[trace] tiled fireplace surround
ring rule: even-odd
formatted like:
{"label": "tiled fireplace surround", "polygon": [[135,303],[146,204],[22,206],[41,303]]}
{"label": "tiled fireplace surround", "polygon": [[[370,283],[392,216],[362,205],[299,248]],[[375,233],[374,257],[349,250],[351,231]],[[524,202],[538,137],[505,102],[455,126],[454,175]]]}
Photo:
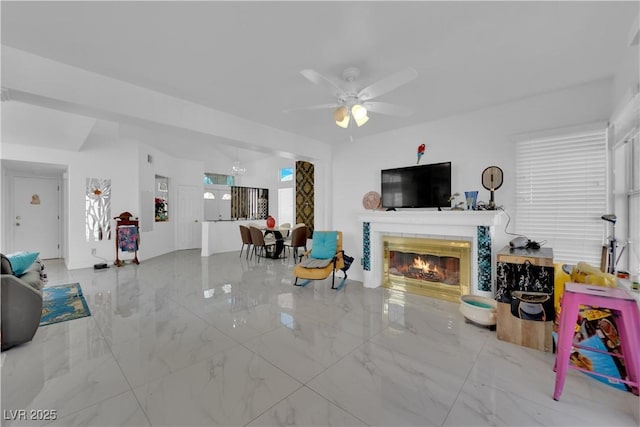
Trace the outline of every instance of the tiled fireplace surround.
{"label": "tiled fireplace surround", "polygon": [[472,294],[493,298],[494,294],[495,262],[496,254],[509,240],[505,232],[506,216],[502,211],[372,211],[358,216],[363,226],[363,282],[365,287],[374,288],[382,285],[383,248],[382,241],[384,236],[396,236],[433,239],[465,240],[471,242],[471,275],[470,288]]}

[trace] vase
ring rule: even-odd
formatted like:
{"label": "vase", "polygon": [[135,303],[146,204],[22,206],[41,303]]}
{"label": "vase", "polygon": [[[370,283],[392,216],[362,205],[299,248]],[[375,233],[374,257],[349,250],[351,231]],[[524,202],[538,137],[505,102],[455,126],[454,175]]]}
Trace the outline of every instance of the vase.
{"label": "vase", "polygon": [[465,194],[467,210],[476,210],[477,208],[477,201],[478,191],[466,191]]}
{"label": "vase", "polygon": [[268,216],[266,222],[268,228],[274,228],[276,223],[275,218],[271,217],[273,216]]}

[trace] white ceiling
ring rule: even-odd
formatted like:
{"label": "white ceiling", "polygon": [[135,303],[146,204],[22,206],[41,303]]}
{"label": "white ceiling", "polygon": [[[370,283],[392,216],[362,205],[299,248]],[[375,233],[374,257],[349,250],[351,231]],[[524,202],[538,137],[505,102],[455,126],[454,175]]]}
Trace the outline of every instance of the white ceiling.
{"label": "white ceiling", "polygon": [[[224,111],[265,125],[330,143],[361,137],[599,79],[612,77],[628,45],[628,33],[638,14],[638,2],[390,2],[179,2],[53,2],[1,2],[2,44]],[[330,91],[307,81],[299,72],[307,67],[337,79],[349,65],[362,69],[358,83],[363,87],[406,67],[417,69],[418,79],[378,99],[412,108],[414,115],[404,118],[370,114],[371,120],[361,128],[342,130],[332,122],[331,110],[300,111],[284,114],[285,109],[334,101]]]}

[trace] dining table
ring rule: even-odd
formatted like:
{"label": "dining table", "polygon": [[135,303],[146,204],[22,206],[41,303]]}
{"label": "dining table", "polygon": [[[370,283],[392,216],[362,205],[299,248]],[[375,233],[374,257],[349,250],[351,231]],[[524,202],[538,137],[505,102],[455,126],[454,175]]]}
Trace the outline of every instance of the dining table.
{"label": "dining table", "polygon": [[287,232],[290,230],[286,228],[274,227],[259,227],[264,234],[265,238],[265,242],[267,242],[267,236],[271,234],[275,237],[275,245],[269,245],[265,247],[265,257],[275,259],[281,258],[282,253],[284,250],[284,241],[283,232]]}

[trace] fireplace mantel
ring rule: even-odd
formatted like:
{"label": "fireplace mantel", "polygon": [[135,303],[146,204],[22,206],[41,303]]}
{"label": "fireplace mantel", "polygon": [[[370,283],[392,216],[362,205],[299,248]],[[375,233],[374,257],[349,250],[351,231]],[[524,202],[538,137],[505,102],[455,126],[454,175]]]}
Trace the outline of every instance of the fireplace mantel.
{"label": "fireplace mantel", "polygon": [[501,224],[504,214],[500,211],[449,211],[373,211],[360,215],[359,218],[362,222],[381,223],[426,224],[455,225],[482,226],[495,226]]}
{"label": "fireplace mantel", "polygon": [[471,293],[490,297],[494,296],[495,255],[508,241],[504,229],[506,222],[506,214],[501,211],[431,211],[414,210],[410,211],[369,211],[358,216],[363,225],[363,282],[365,287],[374,288],[382,285],[382,235],[393,235],[411,237],[438,238],[467,240],[471,242]]}

